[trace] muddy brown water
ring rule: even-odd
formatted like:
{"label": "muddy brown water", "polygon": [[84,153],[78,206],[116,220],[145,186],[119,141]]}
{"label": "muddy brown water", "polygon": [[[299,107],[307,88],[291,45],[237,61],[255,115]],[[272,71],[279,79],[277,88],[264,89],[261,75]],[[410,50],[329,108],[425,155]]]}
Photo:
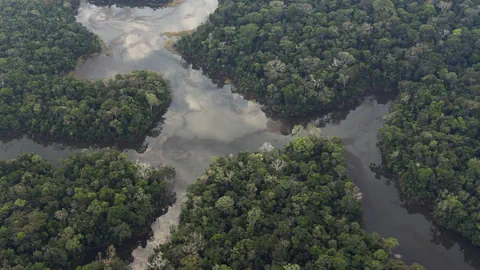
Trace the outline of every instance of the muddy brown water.
{"label": "muddy brown water", "polygon": [[[216,0],[187,0],[178,6],[161,9],[139,8],[100,7],[85,3],[81,4],[77,17],[78,21],[102,38],[108,46],[108,52],[87,60],[83,67],[73,72],[77,76],[92,79],[101,79],[119,73],[125,73],[138,69],[149,69],[162,72],[165,78],[170,81],[173,92],[173,100],[159,136],[146,138],[146,150],[141,153],[131,150],[126,151],[131,159],[154,164],[165,163],[175,167],[177,174],[173,189],[177,194],[177,202],[152,224],[153,235],[145,245],[140,245],[132,252],[134,269],[145,269],[148,256],[152,253],[155,246],[167,240],[170,226],[177,222],[186,187],[201,175],[210,162],[212,156],[222,156],[243,151],[255,151],[265,142],[270,142],[276,149],[281,147],[291,139],[284,131],[293,125],[287,121],[276,121],[269,118],[262,112],[260,105],[232,93],[229,86],[219,88],[200,71],[191,69],[180,57],[166,50],[163,46],[169,38],[162,33],[193,29],[203,22],[218,4]],[[370,232],[376,231],[385,237],[396,237],[401,245],[395,250],[408,262],[418,262],[430,269],[480,269],[479,249],[473,247],[464,239],[433,224],[424,208],[404,205],[393,182],[379,174],[375,168],[381,165],[381,156],[377,144],[377,133],[382,124],[382,116],[388,112],[389,104],[370,96],[355,108],[342,109],[330,115],[326,125],[322,125],[320,131],[323,136],[337,136],[343,139],[349,175],[362,192],[365,221],[364,228]],[[58,143],[42,143],[26,138],[0,140],[0,159],[9,159],[26,152],[36,152],[52,162],[65,157],[74,150],[82,149],[87,146],[69,145]]]}

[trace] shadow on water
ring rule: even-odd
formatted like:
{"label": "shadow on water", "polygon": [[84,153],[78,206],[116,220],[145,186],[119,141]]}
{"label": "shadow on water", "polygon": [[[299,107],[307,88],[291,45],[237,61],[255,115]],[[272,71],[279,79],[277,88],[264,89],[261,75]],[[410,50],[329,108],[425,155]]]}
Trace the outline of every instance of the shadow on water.
{"label": "shadow on water", "polygon": [[[394,189],[397,195],[396,197],[391,197],[391,204],[403,209],[406,214],[412,218],[403,222],[419,230],[424,234],[429,236],[424,238],[416,233],[412,234],[419,242],[426,241],[422,246],[422,250],[417,249],[414,244],[407,246],[400,235],[393,236],[400,240],[401,245],[398,249],[399,253],[406,252],[422,252],[425,246],[432,246],[433,249],[439,249],[434,246],[440,246],[449,252],[444,254],[449,259],[441,258],[434,260],[427,258],[423,264],[429,269],[480,269],[480,261],[478,255],[480,251],[478,247],[474,247],[469,241],[460,235],[435,224],[431,216],[431,212],[428,207],[414,203],[409,202],[400,191],[400,188],[397,179],[393,176],[388,174],[384,166],[373,163],[369,165],[373,176],[388,189]],[[470,267],[463,266],[451,258],[458,256],[460,259],[463,252],[463,259]],[[371,227],[371,230],[376,230],[376,226],[368,223],[366,227]],[[442,254],[444,250],[440,250],[433,252],[432,256],[438,253]],[[423,230],[422,227],[428,228],[428,234],[426,229]],[[410,256],[405,257],[411,261]]]}
{"label": "shadow on water", "polygon": [[133,150],[139,153],[145,152],[149,145],[144,140],[140,140],[133,142],[116,143],[112,142],[89,143],[87,142],[74,142],[66,140],[57,140],[53,141],[49,139],[33,137],[31,136],[17,136],[15,137],[0,137],[0,141],[2,145],[6,145],[14,143],[20,141],[30,141],[35,144],[44,148],[49,148],[49,147],[61,150],[65,150],[70,149],[72,152],[75,149],[96,149],[107,148],[107,147],[115,149],[119,151]]}
{"label": "shadow on water", "polygon": [[[309,124],[313,124],[317,127],[322,128],[329,124],[340,125],[342,121],[346,119],[351,112],[363,104],[366,99],[365,98],[361,98],[346,105],[335,109],[328,110],[321,112],[315,114],[307,117],[279,117],[271,116],[272,120],[281,121],[282,125],[282,134],[288,135],[295,125],[301,125],[305,126]],[[388,105],[395,97],[397,93],[395,92],[379,92],[373,93],[367,97],[367,100],[375,101],[377,104],[384,105]]]}
{"label": "shadow on water", "polygon": [[147,137],[158,137],[162,131],[164,118],[157,122],[155,127],[151,128],[148,132],[134,141],[130,142],[116,142],[112,141],[94,142],[76,141],[60,139],[53,139],[39,136],[31,135],[5,136],[0,136],[0,147],[4,145],[14,144],[19,141],[30,142],[45,149],[52,148],[59,150],[72,151],[75,149],[91,149],[112,148],[121,151],[133,150],[140,154],[145,152],[148,148],[148,143],[146,140]]}

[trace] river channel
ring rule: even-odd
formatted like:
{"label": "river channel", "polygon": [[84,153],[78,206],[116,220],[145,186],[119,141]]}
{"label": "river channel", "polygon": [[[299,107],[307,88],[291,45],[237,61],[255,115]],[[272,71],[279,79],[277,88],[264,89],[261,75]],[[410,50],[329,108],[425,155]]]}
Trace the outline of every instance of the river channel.
{"label": "river channel", "polygon": [[[78,21],[105,41],[108,48],[106,52],[87,60],[83,66],[74,72],[75,76],[91,79],[101,79],[119,73],[126,73],[138,69],[148,69],[161,72],[170,83],[173,93],[173,101],[166,115],[160,135],[146,138],[144,151],[126,150],[131,159],[155,165],[165,163],[175,167],[177,175],[173,188],[177,195],[177,202],[152,224],[153,236],[146,244],[139,245],[132,253],[133,259],[132,269],[145,269],[148,257],[153,251],[154,247],[168,238],[169,227],[176,223],[187,186],[195,181],[203,172],[210,162],[212,156],[223,156],[244,151],[257,151],[266,141],[279,148],[289,141],[288,130],[292,125],[291,121],[272,120],[263,113],[260,105],[232,93],[230,86],[220,88],[200,71],[191,69],[180,57],[163,48],[169,39],[164,33],[193,29],[203,22],[216,8],[218,0],[186,0],[178,6],[161,9],[139,8],[100,7],[86,3],[81,4],[77,17]],[[376,231],[385,237],[396,237],[401,245],[396,250],[407,263],[418,262],[431,270],[480,269],[479,249],[473,247],[461,237],[437,227],[431,222],[425,209],[405,205],[401,200],[394,182],[380,175],[376,168],[381,165],[377,134],[384,114],[388,113],[389,103],[373,97],[368,97],[356,107],[340,110],[318,121],[322,136],[337,136],[343,139],[349,175],[362,192],[365,219],[364,228],[370,232]],[[42,143],[26,138],[0,140],[0,158],[9,159],[26,152],[36,152],[52,162],[73,152],[86,146]]]}

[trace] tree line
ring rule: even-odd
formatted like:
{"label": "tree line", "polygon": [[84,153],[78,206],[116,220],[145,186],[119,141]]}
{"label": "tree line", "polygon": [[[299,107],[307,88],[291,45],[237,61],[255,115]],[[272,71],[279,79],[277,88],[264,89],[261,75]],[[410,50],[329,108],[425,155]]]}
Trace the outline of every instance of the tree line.
{"label": "tree line", "polygon": [[167,82],[157,72],[137,71],[127,75],[118,75],[106,82],[79,80],[64,75],[74,68],[77,58],[100,50],[100,43],[97,37],[75,21],[74,8],[70,3],[57,0],[47,1],[8,0],[0,2],[0,16],[2,23],[0,30],[0,132],[5,136],[24,134],[50,139],[60,139],[69,141],[118,142],[132,142],[143,138],[153,128],[157,126],[171,101],[170,89]]}
{"label": "tree line", "polygon": [[326,139],[315,136],[302,137],[298,136],[286,145],[284,149],[255,153],[242,152],[235,156],[215,158],[204,174],[188,188],[187,201],[182,209],[179,225],[172,230],[171,240],[157,249],[157,253],[150,258],[150,269],[213,269],[217,270],[246,269],[296,270],[305,269],[425,269],[417,264],[408,266],[391,252],[399,244],[395,238],[383,238],[377,233],[365,233],[361,227],[362,219],[361,192],[346,176],[346,163],[343,157],[342,141],[338,138]]}

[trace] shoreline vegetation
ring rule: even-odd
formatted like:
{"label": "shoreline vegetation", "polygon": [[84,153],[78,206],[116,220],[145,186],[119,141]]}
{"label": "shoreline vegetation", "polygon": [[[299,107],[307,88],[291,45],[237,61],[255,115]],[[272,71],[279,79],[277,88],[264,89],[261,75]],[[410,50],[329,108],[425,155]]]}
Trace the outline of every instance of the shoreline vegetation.
{"label": "shoreline vegetation", "polygon": [[[124,264],[114,253],[113,246],[123,242],[142,232],[149,231],[151,223],[159,212],[164,212],[173,201],[174,195],[168,192],[168,183],[176,176],[173,168],[162,166],[155,168],[143,163],[134,163],[128,160],[126,154],[108,148],[95,152],[78,151],[72,154],[55,166],[36,154],[25,154],[11,160],[0,161],[0,217],[1,229],[0,236],[0,268],[7,269],[20,266],[26,269],[75,269],[92,249],[109,246],[107,261],[94,261],[92,265],[101,263],[119,270]],[[91,265],[80,269],[90,269]]]}
{"label": "shoreline vegetation", "polygon": [[103,53],[105,56],[109,56],[111,54],[108,52],[108,48],[105,42],[99,37],[95,34],[94,34],[99,44],[100,49],[96,52],[93,52],[87,55],[81,56],[78,58],[75,67],[76,68],[68,73],[70,74],[75,70],[81,69],[86,61],[90,58],[94,58],[99,56],[99,55]]}
{"label": "shoreline vegetation", "polygon": [[166,40],[165,43],[164,48],[170,52],[176,55],[180,55],[180,53],[175,49],[174,45],[174,41],[170,39]]}
{"label": "shoreline vegetation", "polygon": [[190,30],[174,31],[169,31],[162,33],[169,38],[177,37],[181,37],[186,36],[191,34],[196,30],[194,29],[188,29]]}
{"label": "shoreline vegetation", "polygon": [[[276,150],[270,145],[263,147],[264,152],[254,153],[243,152],[235,156],[212,158],[212,164],[196,182],[189,186],[186,203],[182,208],[179,225],[173,228],[170,242],[160,246],[149,260],[150,270],[185,269],[275,269],[279,270],[320,269],[371,269],[420,270],[425,268],[417,264],[406,265],[391,251],[399,244],[395,238],[383,238],[377,233],[368,234],[361,229],[363,215],[360,201],[362,196],[358,189],[347,177],[342,142],[337,138],[324,139],[314,135],[305,137],[297,135],[284,149]],[[297,134],[305,133],[301,128],[296,127]]]}
{"label": "shoreline vegetation", "polygon": [[184,30],[175,32],[173,31],[169,31],[162,33],[168,38],[165,42],[164,48],[170,52],[176,55],[181,55],[176,49],[174,45],[175,45],[176,38],[184,36],[191,34],[196,30],[193,29],[189,29],[191,30]]}
{"label": "shoreline vegetation", "polygon": [[385,118],[385,124],[380,133],[382,154],[390,173],[394,173],[401,182],[401,191],[410,202],[419,202],[431,209],[434,222],[463,235],[474,245],[480,246],[480,214],[480,192],[477,187],[480,174],[480,40],[480,9],[471,1],[403,1],[381,0],[349,1],[318,1],[308,0],[301,3],[284,1],[220,0],[218,8],[209,17],[208,23],[201,24],[192,34],[182,37],[173,46],[188,62],[217,78],[232,78],[234,89],[245,97],[259,101],[271,116],[293,117],[310,115],[337,108],[339,104],[347,104],[365,96],[373,89],[383,92],[399,92],[390,113]]}

